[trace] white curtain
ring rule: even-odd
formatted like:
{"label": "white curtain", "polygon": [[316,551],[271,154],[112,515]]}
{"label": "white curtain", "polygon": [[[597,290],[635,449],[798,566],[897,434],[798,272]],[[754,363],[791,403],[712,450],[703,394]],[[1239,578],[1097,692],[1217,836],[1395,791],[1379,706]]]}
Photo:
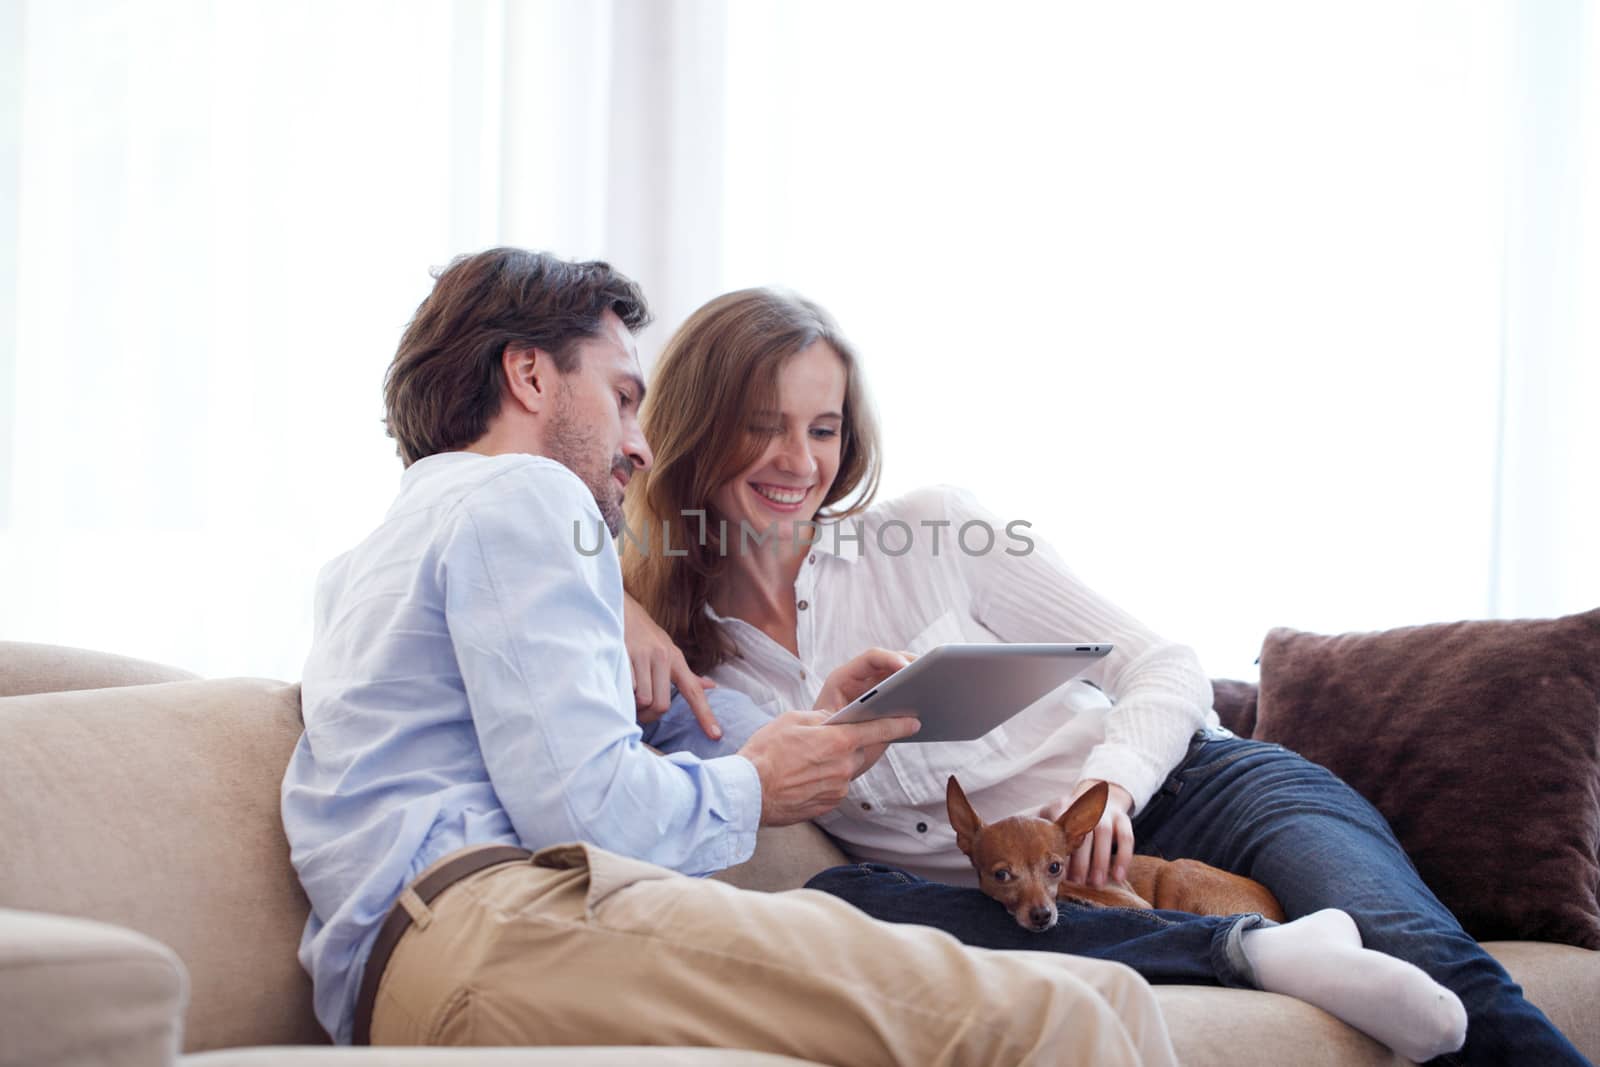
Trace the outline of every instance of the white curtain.
{"label": "white curtain", "polygon": [[434,268],[459,252],[504,242],[610,259],[642,281],[658,312],[646,353],[697,303],[735,285],[785,283],[829,305],[862,350],[886,427],[889,491],[941,480],[972,486],[998,512],[1033,522],[1091,582],[1171,636],[1194,643],[1214,673],[1247,676],[1262,633],[1273,624],[1333,630],[1497,614],[1548,614],[1600,605],[1597,270],[1600,28],[1584,2],[997,4],[731,2],[23,2],[0,2],[0,638],[77,644],[170,661],[203,672],[299,676],[317,567],[367,533],[388,507],[400,469],[381,426],[381,373]]}
{"label": "white curtain", "polygon": [[1582,0],[1528,1],[1517,6],[1518,22],[1511,43],[1515,73],[1511,86],[1512,125],[1508,153],[1509,188],[1506,213],[1503,362],[1491,610],[1502,615],[1538,615],[1600,605],[1600,371],[1600,20],[1593,4]]}

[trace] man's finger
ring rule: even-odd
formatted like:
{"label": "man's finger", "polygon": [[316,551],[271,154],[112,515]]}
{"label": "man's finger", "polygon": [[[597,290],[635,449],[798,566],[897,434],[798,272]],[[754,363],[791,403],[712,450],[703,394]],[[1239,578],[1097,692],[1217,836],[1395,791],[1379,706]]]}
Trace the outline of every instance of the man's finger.
{"label": "man's finger", "polygon": [[858,777],[876,763],[887,750],[887,744],[879,744],[870,746],[857,750],[857,762],[851,779]]}
{"label": "man's finger", "polygon": [[722,736],[722,730],[704,693],[705,683],[710,682],[710,687],[714,687],[715,683],[694,674],[680,655],[672,673],[672,681],[677,685],[679,693],[683,696],[704,733],[712,740],[719,740]]}
{"label": "man's finger", "polygon": [[859,723],[840,724],[842,728],[852,732],[851,743],[855,748],[863,748],[873,745],[886,743],[913,735],[921,728],[920,720],[913,716],[893,716]]}

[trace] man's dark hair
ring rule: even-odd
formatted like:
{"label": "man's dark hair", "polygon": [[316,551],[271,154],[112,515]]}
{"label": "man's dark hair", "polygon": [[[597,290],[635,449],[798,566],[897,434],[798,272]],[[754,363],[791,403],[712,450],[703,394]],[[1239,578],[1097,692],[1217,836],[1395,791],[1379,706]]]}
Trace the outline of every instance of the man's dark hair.
{"label": "man's dark hair", "polygon": [[436,284],[407,327],[385,379],[386,425],[405,467],[429,455],[463,448],[483,436],[502,402],[502,356],[507,345],[537,347],[549,353],[560,373],[570,373],[577,365],[576,342],[599,335],[602,313],[611,309],[632,332],[648,324],[651,316],[639,286],[604,262],[570,262],[545,253],[503,247],[458,257],[436,275]]}

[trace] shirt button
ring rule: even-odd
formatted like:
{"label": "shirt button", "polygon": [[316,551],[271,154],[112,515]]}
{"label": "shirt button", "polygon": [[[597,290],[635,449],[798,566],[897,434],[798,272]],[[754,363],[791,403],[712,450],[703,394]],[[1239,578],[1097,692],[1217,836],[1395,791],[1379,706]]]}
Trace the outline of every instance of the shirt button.
{"label": "shirt button", "polygon": [[798,603],[798,609],[804,611],[810,606],[807,600],[800,600]]}
{"label": "shirt button", "polygon": [[872,805],[868,802],[862,802],[861,805],[862,810],[870,811],[872,809]]}
{"label": "shirt button", "polygon": [[928,824],[925,822],[919,822],[916,827],[917,831],[920,833],[926,833],[928,829]]}
{"label": "shirt button", "polygon": [[799,672],[799,677],[802,681],[807,678],[807,673],[803,668]]}
{"label": "shirt button", "polygon": [[815,552],[809,556],[808,562],[811,564],[815,564],[817,558]]}

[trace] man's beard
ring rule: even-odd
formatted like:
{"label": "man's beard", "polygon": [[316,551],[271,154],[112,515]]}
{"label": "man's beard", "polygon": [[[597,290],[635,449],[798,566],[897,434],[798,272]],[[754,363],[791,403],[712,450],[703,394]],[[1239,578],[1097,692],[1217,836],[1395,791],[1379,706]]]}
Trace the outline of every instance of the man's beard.
{"label": "man's beard", "polygon": [[554,414],[546,447],[548,457],[564,465],[581,479],[589,489],[613,538],[619,533],[623,522],[622,500],[623,490],[612,474],[618,470],[631,475],[634,463],[622,453],[613,454],[608,464],[600,458],[603,454],[592,428],[576,415],[564,392],[555,397]]}

